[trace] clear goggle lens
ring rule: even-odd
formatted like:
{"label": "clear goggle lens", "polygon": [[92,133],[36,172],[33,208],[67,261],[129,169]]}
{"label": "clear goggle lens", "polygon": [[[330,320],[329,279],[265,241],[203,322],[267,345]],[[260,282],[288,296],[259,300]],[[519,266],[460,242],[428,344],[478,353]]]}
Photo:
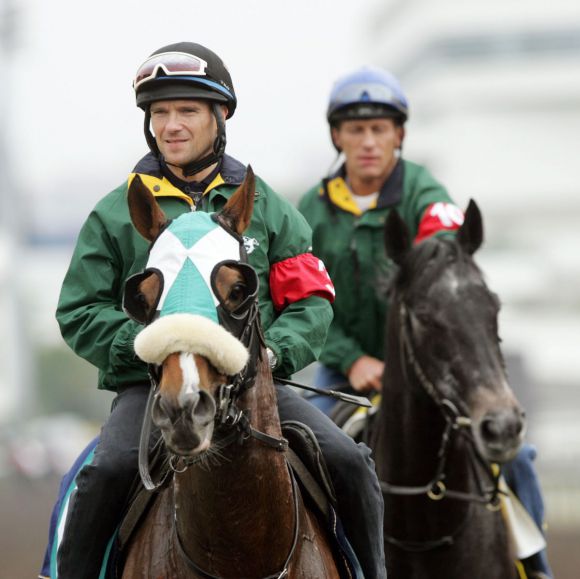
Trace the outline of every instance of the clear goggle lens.
{"label": "clear goggle lens", "polygon": [[177,52],[166,52],[151,56],[140,66],[135,76],[133,87],[135,89],[142,84],[156,77],[160,69],[168,76],[189,75],[204,76],[206,73],[207,62],[200,58],[187,53]]}
{"label": "clear goggle lens", "polygon": [[366,82],[367,83],[353,84],[346,86],[333,95],[333,101],[338,107],[342,103],[347,104],[357,102],[368,102],[381,103],[398,107],[396,108],[406,109],[406,105],[397,94],[389,88],[380,84],[373,84]]}

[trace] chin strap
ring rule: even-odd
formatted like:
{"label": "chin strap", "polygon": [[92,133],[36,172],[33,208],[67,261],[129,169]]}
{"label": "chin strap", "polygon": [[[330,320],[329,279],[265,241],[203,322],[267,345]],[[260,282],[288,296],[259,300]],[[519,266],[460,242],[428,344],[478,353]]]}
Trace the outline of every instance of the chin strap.
{"label": "chin strap", "polygon": [[209,155],[199,160],[193,161],[180,168],[182,169],[184,176],[189,177],[194,175],[214,164],[220,161],[225,151],[226,141],[225,124],[224,119],[220,105],[215,101],[212,105],[212,109],[217,125],[217,135],[213,145],[213,152]]}
{"label": "chin strap", "polygon": [[[168,165],[177,167],[181,169],[185,177],[189,177],[195,175],[210,166],[220,161],[224,154],[227,140],[226,139],[225,122],[220,103],[215,102],[211,102],[212,111],[217,123],[217,135],[213,145],[213,152],[202,159],[195,160],[183,166],[171,164],[165,161]],[[159,159],[163,159],[155,138],[151,132],[150,127],[151,116],[150,113],[150,107],[146,108],[144,120],[144,132],[146,141],[152,153]]]}

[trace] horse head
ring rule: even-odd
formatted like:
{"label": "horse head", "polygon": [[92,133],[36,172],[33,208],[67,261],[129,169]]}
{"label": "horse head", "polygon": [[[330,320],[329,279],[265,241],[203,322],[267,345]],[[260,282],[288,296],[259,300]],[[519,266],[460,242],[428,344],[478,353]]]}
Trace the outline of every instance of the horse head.
{"label": "horse head", "polygon": [[153,195],[137,175],[128,190],[128,202],[132,222],[139,233],[151,243],[147,265],[144,271],[128,279],[125,285],[123,307],[130,317],[146,326],[137,336],[134,344],[137,355],[150,366],[158,388],[152,407],[152,421],[160,430],[168,448],[174,454],[191,457],[206,451],[211,445],[217,413],[228,410],[215,404],[224,385],[237,385],[236,391],[244,390],[255,374],[249,359],[248,349],[253,350],[256,345],[257,298],[258,282],[256,272],[246,263],[242,234],[250,222],[254,204],[255,182],[253,171],[249,167],[244,181],[219,213],[189,212],[169,221]]}
{"label": "horse head", "polygon": [[489,462],[504,462],[514,457],[522,443],[525,427],[524,414],[508,383],[498,332],[499,299],[488,288],[472,256],[483,243],[483,227],[481,214],[475,202],[470,201],[464,221],[455,238],[431,237],[413,246],[408,228],[395,210],[391,212],[385,225],[385,242],[387,254],[399,267],[391,288],[392,319],[401,342],[401,357],[407,360],[407,366],[422,386],[420,395],[428,394],[447,418],[455,420],[457,424],[470,427],[477,449]]}

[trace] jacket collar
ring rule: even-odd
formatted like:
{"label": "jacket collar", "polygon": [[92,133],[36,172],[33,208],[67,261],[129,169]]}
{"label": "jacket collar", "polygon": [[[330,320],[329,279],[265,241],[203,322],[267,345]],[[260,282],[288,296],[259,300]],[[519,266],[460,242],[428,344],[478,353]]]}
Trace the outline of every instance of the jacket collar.
{"label": "jacket collar", "polygon": [[[191,197],[184,192],[187,182],[181,180],[169,175],[167,170],[165,170],[157,157],[151,153],[147,153],[143,158],[139,160],[129,177],[129,184],[137,173],[155,196],[170,196],[182,198],[191,205],[193,204]],[[228,155],[224,155],[219,169],[203,190],[204,195],[223,184],[238,186],[243,180],[247,168],[239,161]]]}
{"label": "jacket collar", "polygon": [[[344,163],[330,178],[324,180],[324,189],[322,194],[326,196],[329,201],[338,207],[346,211],[360,216],[362,213],[352,198],[352,193],[346,182],[346,168]],[[393,170],[382,186],[376,204],[376,208],[382,208],[394,206],[401,201],[403,191],[404,163],[400,158]]]}

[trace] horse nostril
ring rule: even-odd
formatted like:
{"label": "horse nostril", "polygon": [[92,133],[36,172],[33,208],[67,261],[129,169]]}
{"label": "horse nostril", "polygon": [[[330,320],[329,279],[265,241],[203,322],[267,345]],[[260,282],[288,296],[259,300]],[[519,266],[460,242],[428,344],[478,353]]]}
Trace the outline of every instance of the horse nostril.
{"label": "horse nostril", "polygon": [[157,395],[154,400],[152,410],[152,419],[154,424],[159,427],[171,424],[175,419],[177,413],[175,408],[164,397]]}
{"label": "horse nostril", "polygon": [[501,431],[497,420],[492,418],[487,418],[483,420],[480,426],[481,432],[483,439],[489,442],[494,442],[498,441],[501,437]]}
{"label": "horse nostril", "polygon": [[524,417],[524,413],[520,411],[499,412],[487,415],[482,421],[480,427],[481,434],[484,440],[489,444],[504,442],[518,437],[523,432],[525,423]]}
{"label": "horse nostril", "polygon": [[214,419],[216,408],[214,400],[212,396],[207,392],[201,389],[197,403],[193,409],[192,416],[194,420],[205,426],[210,423]]}

